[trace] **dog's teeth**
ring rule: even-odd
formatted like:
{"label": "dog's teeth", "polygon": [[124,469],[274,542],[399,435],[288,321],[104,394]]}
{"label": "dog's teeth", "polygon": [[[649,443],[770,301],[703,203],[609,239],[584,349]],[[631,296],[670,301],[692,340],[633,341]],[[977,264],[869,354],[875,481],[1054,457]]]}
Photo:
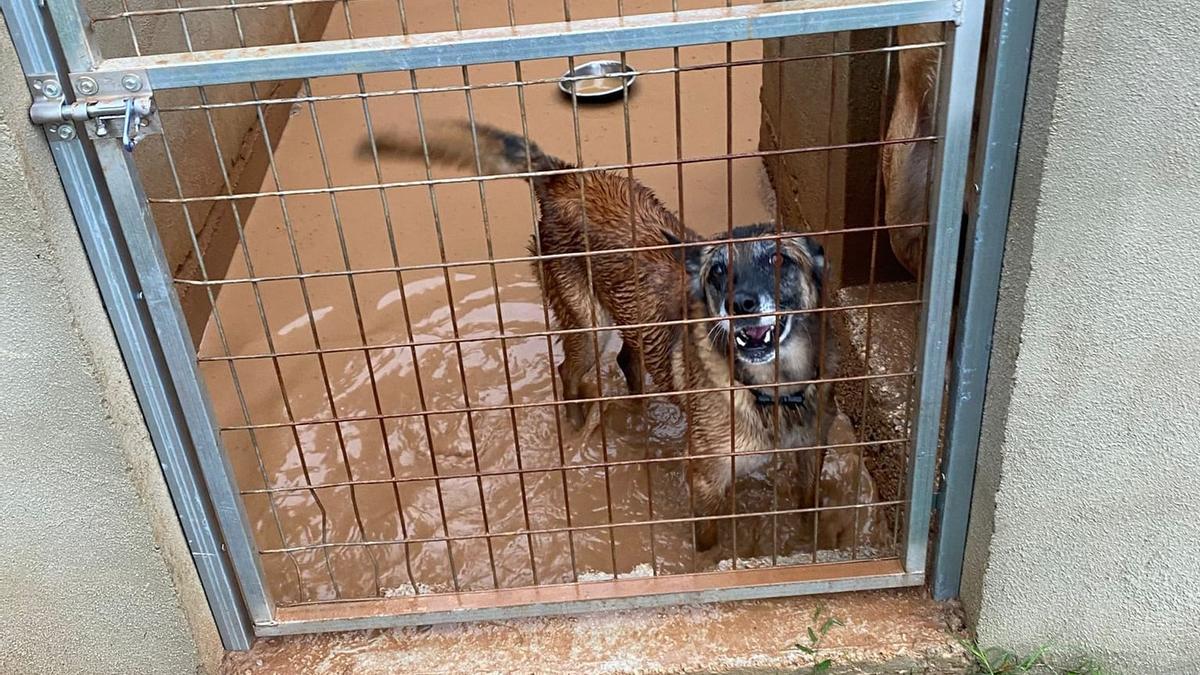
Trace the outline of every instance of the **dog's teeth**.
{"label": "dog's teeth", "polygon": [[745,338],[739,335],[735,339],[736,343],[740,346],[745,347],[747,343]]}

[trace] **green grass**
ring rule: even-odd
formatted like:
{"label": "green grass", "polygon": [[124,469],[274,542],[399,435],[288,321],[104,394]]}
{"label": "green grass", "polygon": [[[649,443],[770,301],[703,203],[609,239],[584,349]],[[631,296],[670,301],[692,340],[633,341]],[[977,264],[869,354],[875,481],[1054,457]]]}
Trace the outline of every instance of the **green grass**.
{"label": "green grass", "polygon": [[841,621],[825,614],[824,605],[818,605],[812,614],[810,624],[806,629],[805,637],[806,643],[798,642],[791,647],[813,657],[815,661],[811,671],[814,675],[828,672],[832,666],[832,658],[822,658],[820,652],[821,644],[828,633],[833,627],[844,625]]}
{"label": "green grass", "polygon": [[1023,655],[1001,648],[982,648],[976,643],[963,641],[963,645],[971,656],[978,675],[1011,675],[1028,673],[1033,674],[1058,675],[1107,675],[1106,671],[1090,661],[1082,660],[1070,664],[1056,663],[1047,660],[1046,655],[1050,645],[1045,645],[1031,653]]}

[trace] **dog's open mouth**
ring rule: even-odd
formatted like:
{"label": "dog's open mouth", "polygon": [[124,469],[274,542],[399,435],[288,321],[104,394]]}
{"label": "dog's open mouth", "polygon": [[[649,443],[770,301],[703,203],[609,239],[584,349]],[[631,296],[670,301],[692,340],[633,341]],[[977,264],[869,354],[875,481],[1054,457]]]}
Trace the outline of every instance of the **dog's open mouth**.
{"label": "dog's open mouth", "polygon": [[786,337],[788,325],[788,321],[785,317],[780,323],[760,324],[752,324],[735,328],[734,335],[734,340],[738,350],[739,357],[746,361],[753,362],[769,361],[774,357],[777,343],[783,341],[779,338]]}

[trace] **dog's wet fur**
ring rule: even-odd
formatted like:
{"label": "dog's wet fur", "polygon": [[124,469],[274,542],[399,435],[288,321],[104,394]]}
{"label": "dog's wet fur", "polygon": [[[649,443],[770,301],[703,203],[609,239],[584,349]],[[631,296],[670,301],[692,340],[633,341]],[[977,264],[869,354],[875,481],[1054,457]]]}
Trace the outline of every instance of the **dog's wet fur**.
{"label": "dog's wet fur", "polygon": [[[654,393],[669,394],[684,410],[691,430],[689,476],[695,515],[708,518],[697,522],[697,546],[705,550],[716,544],[718,516],[728,512],[733,478],[764,469],[777,457],[795,458],[797,507],[815,507],[823,450],[773,454],[773,450],[822,445],[825,433],[817,428],[819,406],[832,418],[830,387],[806,382],[819,378],[820,302],[825,263],[821,247],[804,236],[765,224],[740,227],[707,240],[686,228],[642,183],[611,171],[575,172],[570,164],[547,154],[521,136],[461,120],[425,124],[424,143],[418,134],[377,138],[374,149],[381,156],[423,157],[476,170],[485,175],[552,173],[528,176],[536,194],[541,216],[528,250],[543,257],[533,264],[544,298],[556,319],[562,334],[564,358],[559,370],[570,419],[580,427],[587,417],[588,401],[600,397],[596,366],[598,340],[589,329],[611,325],[623,340],[618,362],[631,393],[643,393],[647,374]],[[670,394],[689,390],[717,390],[704,393]],[[365,144],[359,151],[369,157],[372,147]],[[678,323],[685,318],[712,320]],[[660,247],[629,252],[634,247]],[[775,382],[801,382],[776,387]]]}

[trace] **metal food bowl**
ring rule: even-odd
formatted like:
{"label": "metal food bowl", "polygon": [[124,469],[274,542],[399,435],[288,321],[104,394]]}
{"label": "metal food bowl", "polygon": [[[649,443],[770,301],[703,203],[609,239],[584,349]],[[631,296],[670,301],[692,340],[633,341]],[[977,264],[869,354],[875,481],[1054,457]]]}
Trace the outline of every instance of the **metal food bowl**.
{"label": "metal food bowl", "polygon": [[[558,87],[564,94],[575,97],[578,101],[597,102],[622,97],[625,90],[631,88],[636,78],[634,69],[617,61],[590,61],[577,66],[563,75]],[[569,78],[588,78],[586,79],[567,79]]]}

